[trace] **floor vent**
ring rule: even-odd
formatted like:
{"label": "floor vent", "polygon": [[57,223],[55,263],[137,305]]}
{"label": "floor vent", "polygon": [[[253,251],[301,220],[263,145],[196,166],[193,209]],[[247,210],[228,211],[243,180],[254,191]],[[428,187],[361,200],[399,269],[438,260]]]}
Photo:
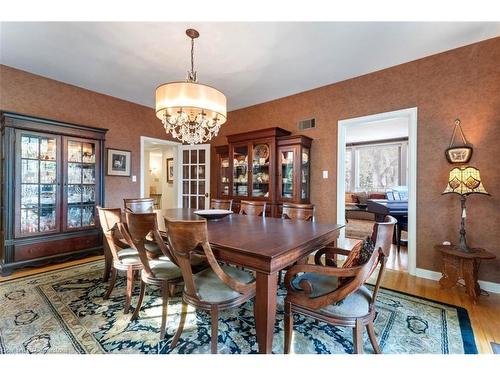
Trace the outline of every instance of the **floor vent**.
{"label": "floor vent", "polygon": [[316,126],[315,118],[313,118],[311,119],[303,120],[299,121],[299,122],[298,126],[299,130],[305,130],[313,128],[317,127]]}

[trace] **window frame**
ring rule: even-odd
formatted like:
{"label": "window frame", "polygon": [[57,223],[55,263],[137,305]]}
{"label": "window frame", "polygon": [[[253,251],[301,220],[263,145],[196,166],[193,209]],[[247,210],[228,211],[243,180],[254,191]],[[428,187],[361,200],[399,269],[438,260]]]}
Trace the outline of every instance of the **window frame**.
{"label": "window frame", "polygon": [[[346,144],[346,155],[350,154],[351,167],[350,172],[351,179],[349,185],[346,178],[345,184],[346,192],[357,192],[366,191],[359,187],[359,151],[367,148],[382,147],[394,145],[398,146],[399,159],[398,170],[398,184],[395,186],[406,186],[408,181],[408,138],[402,138],[398,139],[394,139],[375,141],[352,143]],[[348,172],[347,167],[345,164],[343,168],[346,168],[345,175],[347,178]],[[373,190],[376,191],[383,191],[381,190]]]}

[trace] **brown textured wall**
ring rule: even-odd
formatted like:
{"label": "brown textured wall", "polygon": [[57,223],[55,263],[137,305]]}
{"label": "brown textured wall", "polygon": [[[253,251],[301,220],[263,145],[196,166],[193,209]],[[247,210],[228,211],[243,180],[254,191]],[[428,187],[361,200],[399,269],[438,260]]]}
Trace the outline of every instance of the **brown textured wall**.
{"label": "brown textured wall", "polygon": [[12,68],[4,65],[0,65],[0,110],[9,111],[60,121],[80,124],[109,129],[106,136],[106,147],[128,150],[132,150],[132,175],[137,175],[137,182],[132,182],[131,178],[125,177],[106,176],[105,185],[105,204],[109,207],[122,207],[124,197],[138,197],[140,193],[140,135],[168,139],[164,131],[161,123],[156,117],[153,109],[67,84]]}
{"label": "brown textured wall", "polygon": [[[500,62],[500,38],[495,38],[338,83],[269,102],[230,112],[221,133],[215,140],[214,145],[226,144],[225,135],[274,126],[278,126],[299,134],[297,124],[298,120],[315,117],[318,127],[301,133],[314,138],[312,149],[312,179],[311,200],[317,207],[318,222],[336,222],[336,188],[337,124],[339,120],[418,106],[417,215],[417,267],[439,271],[440,261],[432,246],[446,239],[457,242],[460,212],[458,196],[452,195],[442,196],[450,167],[444,156],[444,151],[448,146],[455,118],[460,116],[468,141],[474,145],[474,153],[470,164],[479,167],[486,188],[492,197],[471,196],[468,202],[467,233],[470,245],[487,248],[499,257],[494,261],[482,263],[480,274],[481,279],[500,282]],[[212,163],[212,197],[215,193],[215,164]],[[329,180],[322,180],[321,170],[329,170]],[[212,148],[212,161],[216,156]]]}

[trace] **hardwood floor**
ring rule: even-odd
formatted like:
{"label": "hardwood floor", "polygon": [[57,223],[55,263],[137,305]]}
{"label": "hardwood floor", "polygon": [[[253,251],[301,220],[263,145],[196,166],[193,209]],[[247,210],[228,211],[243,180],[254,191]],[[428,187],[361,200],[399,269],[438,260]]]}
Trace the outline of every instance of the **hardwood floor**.
{"label": "hardwood floor", "polygon": [[[407,247],[401,246],[399,254],[397,250],[397,246],[393,244],[391,248],[390,254],[387,260],[387,268],[392,270],[399,271],[407,272],[408,268],[408,258]],[[358,239],[346,238],[347,249],[351,248],[357,243],[362,241]]]}
{"label": "hardwood floor", "polygon": [[[477,305],[472,304],[463,287],[455,287],[451,289],[441,289],[438,282],[417,277],[411,276],[405,272],[401,272],[404,266],[398,266],[404,264],[402,250],[398,260],[397,250],[394,255],[392,263],[398,270],[388,269],[384,276],[382,283],[383,287],[442,302],[463,307],[467,309],[472,324],[479,353],[492,353],[490,342],[500,342],[500,294],[494,294],[492,293],[488,296],[481,296]],[[95,256],[79,260],[32,269],[20,270],[7,277],[0,277],[0,282],[22,277],[55,270],[95,260],[102,259],[102,256]]]}

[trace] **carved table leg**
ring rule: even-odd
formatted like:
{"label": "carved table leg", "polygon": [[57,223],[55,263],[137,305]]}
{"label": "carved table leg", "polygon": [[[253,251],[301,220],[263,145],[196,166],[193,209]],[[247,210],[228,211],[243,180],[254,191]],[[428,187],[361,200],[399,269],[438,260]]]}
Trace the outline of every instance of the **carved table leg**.
{"label": "carved table leg", "polygon": [[257,340],[260,353],[272,353],[272,347],[276,310],[277,280],[277,273],[268,274],[257,272],[256,277],[255,315]]}
{"label": "carved table leg", "polygon": [[471,298],[474,304],[476,304],[480,295],[481,290],[479,285],[477,281],[478,279],[478,271],[479,265],[477,260],[473,259],[464,259],[462,263],[462,268],[463,278],[465,282],[466,291]]}
{"label": "carved table leg", "polygon": [[442,263],[442,277],[439,281],[440,286],[444,288],[450,288],[456,285],[459,277],[460,264],[460,260],[450,256],[443,254]]}

